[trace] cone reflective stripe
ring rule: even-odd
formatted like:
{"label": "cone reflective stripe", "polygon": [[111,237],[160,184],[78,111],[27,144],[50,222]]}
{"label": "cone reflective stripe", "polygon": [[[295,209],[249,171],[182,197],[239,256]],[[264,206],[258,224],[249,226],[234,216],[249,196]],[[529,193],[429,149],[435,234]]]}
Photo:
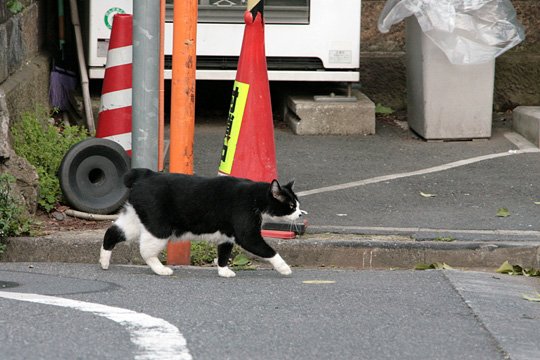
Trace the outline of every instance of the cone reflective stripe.
{"label": "cone reflective stripe", "polygon": [[244,13],[245,25],[244,36],[232,96],[219,169],[219,174],[251,179],[251,180],[270,182],[277,177],[273,122],[264,41],[264,22],[262,14],[262,0],[259,4]]}
{"label": "cone reflective stripe", "polygon": [[113,19],[113,23],[107,56],[105,73],[103,83],[101,100],[96,137],[109,139],[119,143],[131,156],[132,108],[132,15],[126,14],[116,14]]}

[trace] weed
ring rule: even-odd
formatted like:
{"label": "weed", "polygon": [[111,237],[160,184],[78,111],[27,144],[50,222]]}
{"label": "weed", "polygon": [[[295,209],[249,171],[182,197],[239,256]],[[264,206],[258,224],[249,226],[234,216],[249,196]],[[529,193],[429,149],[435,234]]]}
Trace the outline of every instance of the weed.
{"label": "weed", "polygon": [[[213,264],[215,258],[217,258],[217,248],[215,244],[210,243],[203,241],[192,241],[191,246],[190,261],[192,265],[199,266]],[[235,266],[241,267],[242,266],[246,266],[249,264],[239,261],[240,258],[245,257],[244,253],[238,246],[234,246],[231,256],[232,260],[230,265]]]}
{"label": "weed", "polygon": [[[10,236],[18,236],[30,233],[29,232],[32,224],[25,211],[24,206],[17,201],[12,192],[12,186],[16,179],[11,174],[4,173],[0,175],[0,241]],[[0,246],[0,255],[5,248],[1,243]]]}
{"label": "weed", "polygon": [[48,122],[49,118],[48,110],[39,107],[36,111],[23,113],[21,120],[13,126],[12,131],[14,142],[14,148],[17,154],[25,158],[36,168],[39,178],[39,189],[40,195],[37,203],[48,212],[52,210],[56,204],[61,201],[62,195],[57,174],[58,169],[65,154],[72,146],[88,137],[88,134],[85,129],[77,126],[56,126]]}
{"label": "weed", "polygon": [[190,261],[192,265],[199,266],[203,265],[212,264],[215,258],[217,258],[217,249],[215,245],[202,241],[192,241],[191,244]]}
{"label": "weed", "polygon": [[382,104],[378,103],[376,105],[375,112],[376,114],[385,115],[389,115],[394,113],[396,111],[390,107],[383,106]]}
{"label": "weed", "polygon": [[434,241],[443,242],[451,242],[455,241],[455,238],[454,238],[450,236],[451,237],[438,237],[434,239]]}
{"label": "weed", "polygon": [[18,0],[8,0],[6,4],[6,5],[8,9],[12,14],[16,14],[21,12],[24,8],[24,5]]}

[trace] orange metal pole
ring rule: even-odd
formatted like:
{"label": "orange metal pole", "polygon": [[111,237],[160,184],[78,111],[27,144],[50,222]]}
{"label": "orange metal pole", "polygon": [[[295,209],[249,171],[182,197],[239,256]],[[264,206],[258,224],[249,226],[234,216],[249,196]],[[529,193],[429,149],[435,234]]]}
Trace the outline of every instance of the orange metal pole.
{"label": "orange metal pole", "polygon": [[165,13],[166,7],[166,0],[160,0],[160,44],[159,67],[159,102],[158,117],[159,121],[158,130],[158,171],[163,171],[164,167],[164,34]]}
{"label": "orange metal pole", "polygon": [[[193,174],[193,148],[195,117],[195,84],[196,62],[196,38],[198,7],[198,0],[175,0],[174,5],[173,26],[174,24],[171,102],[170,147],[170,173],[180,173]],[[190,263],[190,245],[189,241],[168,244],[167,255],[167,263],[173,265],[184,265]]]}

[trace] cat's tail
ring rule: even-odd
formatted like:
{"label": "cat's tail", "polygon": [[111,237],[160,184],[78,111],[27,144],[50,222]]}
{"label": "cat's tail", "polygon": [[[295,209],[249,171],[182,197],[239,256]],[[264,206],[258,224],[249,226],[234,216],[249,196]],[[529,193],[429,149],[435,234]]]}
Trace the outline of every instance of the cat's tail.
{"label": "cat's tail", "polygon": [[148,169],[142,168],[134,168],[129,171],[125,174],[123,179],[124,183],[124,185],[128,188],[132,188],[132,187],[135,183],[141,179],[145,178],[154,174],[154,172]]}
{"label": "cat's tail", "polygon": [[99,261],[101,268],[105,270],[109,268],[113,248],[119,243],[124,241],[131,242],[138,239],[140,235],[141,223],[133,207],[127,202],[118,218],[106,231],[100,253],[100,257]]}

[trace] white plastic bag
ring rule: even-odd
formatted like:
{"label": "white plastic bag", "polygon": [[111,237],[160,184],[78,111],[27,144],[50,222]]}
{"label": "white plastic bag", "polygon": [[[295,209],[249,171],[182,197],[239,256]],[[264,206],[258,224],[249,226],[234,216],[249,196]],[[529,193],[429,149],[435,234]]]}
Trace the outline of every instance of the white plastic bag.
{"label": "white plastic bag", "polygon": [[515,10],[510,0],[388,0],[379,18],[378,29],[383,33],[388,32],[391,26],[412,15],[416,17],[423,31],[446,55],[452,64],[478,64],[490,61],[523,41],[525,37],[523,28],[517,19]]}

